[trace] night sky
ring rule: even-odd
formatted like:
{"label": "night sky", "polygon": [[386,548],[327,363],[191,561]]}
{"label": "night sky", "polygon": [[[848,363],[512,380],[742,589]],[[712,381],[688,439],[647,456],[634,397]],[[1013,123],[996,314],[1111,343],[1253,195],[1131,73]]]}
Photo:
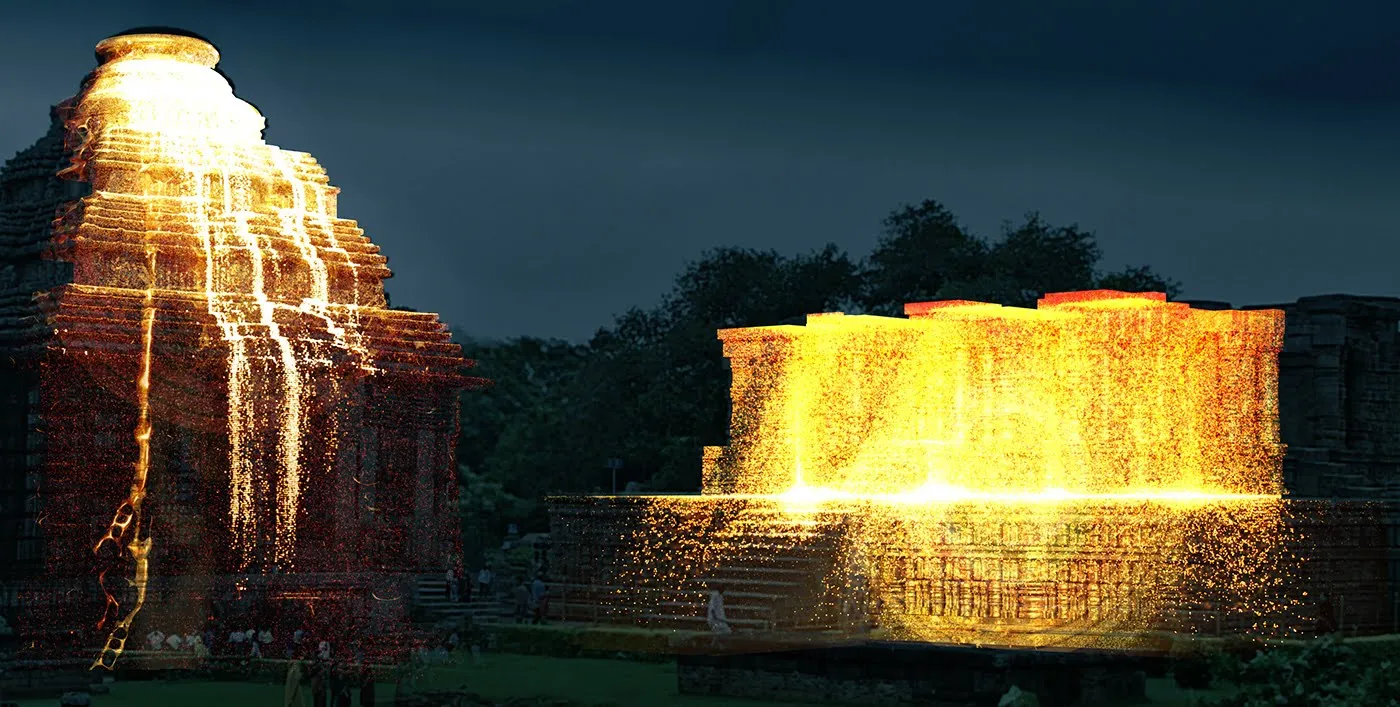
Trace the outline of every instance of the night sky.
{"label": "night sky", "polygon": [[582,340],[628,307],[654,305],[683,264],[715,246],[738,245],[798,253],[832,241],[860,258],[874,245],[882,216],[901,203],[935,197],[984,236],[1035,208],[1054,223],[1076,222],[1100,235],[1107,269],[1146,263],[1184,283],[1186,297],[1266,304],[1324,292],[1400,295],[1400,4],[1392,1],[1271,3],[1218,0],[899,2],[872,0],[439,0],[426,2],[116,2],[0,4],[0,160],[29,145],[46,130],[49,105],[73,94],[94,63],[93,44],[130,26],[171,25],[199,32],[218,44],[238,93],[268,116],[270,143],[315,154],[342,190],[340,215],[357,220],[390,258],[394,303],[440,312],[455,329],[478,337],[553,336]]}

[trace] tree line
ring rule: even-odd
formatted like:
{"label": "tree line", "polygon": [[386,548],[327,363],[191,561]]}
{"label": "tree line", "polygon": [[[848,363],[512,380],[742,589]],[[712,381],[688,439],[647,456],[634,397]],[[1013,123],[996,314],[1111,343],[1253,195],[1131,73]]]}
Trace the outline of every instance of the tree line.
{"label": "tree line", "polygon": [[652,308],[632,308],[582,344],[528,337],[493,342],[458,335],[466,356],[477,361],[477,373],[494,381],[489,389],[463,393],[457,450],[464,520],[473,526],[543,528],[545,495],[610,491],[614,480],[606,460],[622,459],[618,486],[658,492],[699,490],[701,446],[725,444],[729,421],[729,376],[716,329],[802,322],[806,314],[829,311],[899,316],[906,302],[961,298],[1031,308],[1043,293],[1099,288],[1179,294],[1180,285],[1145,266],[1100,272],[1101,251],[1094,234],[1075,225],[1058,226],[1031,212],[1019,223],[1007,222],[994,240],[971,233],[943,204],[928,200],[890,212],[874,250],[859,260],[832,244],[800,255],[728,246],[704,253],[678,274],[670,291]]}

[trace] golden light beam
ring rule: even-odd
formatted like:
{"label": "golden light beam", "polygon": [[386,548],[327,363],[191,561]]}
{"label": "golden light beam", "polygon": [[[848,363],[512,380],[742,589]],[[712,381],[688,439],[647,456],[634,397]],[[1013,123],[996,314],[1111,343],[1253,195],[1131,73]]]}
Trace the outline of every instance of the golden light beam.
{"label": "golden light beam", "polygon": [[[163,285],[177,291],[199,293],[224,349],[228,421],[229,521],[233,549],[243,568],[263,559],[285,566],[294,563],[305,473],[311,466],[302,453],[310,370],[346,360],[363,372],[375,372],[360,324],[361,295],[361,260],[368,253],[337,234],[334,189],[308,154],[284,152],[262,140],[264,121],[255,108],[233,95],[230,85],[214,69],[219,57],[212,45],[193,37],[149,34],[115,36],[97,45],[101,61],[72,105],[69,129],[82,143],[63,175],[92,183],[89,201],[101,210],[106,202],[139,199],[146,203],[147,280],[142,312],[142,364],[138,382],[137,467],[132,488],[93,552],[110,543],[135,560],[136,603],[117,624],[96,664],[109,666],[121,653],[133,619],[144,603],[152,542],[142,514],[151,457],[150,386],[152,346],[160,292],[155,263],[157,242],[193,249],[202,262],[194,268],[178,268]],[[109,591],[100,629],[121,607]],[[260,526],[266,504],[272,505],[273,527]],[[270,558],[260,554],[268,535],[273,544]],[[266,439],[277,440],[271,454],[261,454]],[[332,448],[339,433],[331,428],[326,435]],[[131,287],[114,275],[111,288]]]}
{"label": "golden light beam", "polygon": [[[667,531],[644,531],[629,568],[675,592],[680,577],[709,578],[737,560],[840,537],[830,580],[835,597],[876,596],[872,610],[883,627],[912,639],[1045,645],[1128,640],[1149,626],[1174,590],[1247,585],[1273,571],[1262,557],[1285,549],[1277,524],[1282,485],[1277,419],[1277,355],[1282,342],[1282,312],[1266,310],[1197,310],[1157,293],[1089,292],[1047,294],[1034,310],[958,300],[910,304],[906,319],[834,313],[810,315],[805,324],[720,330],[732,375],[730,445],[704,450],[702,496],[647,498],[653,521]],[[1230,533],[1257,543],[1254,568],[1226,557],[1231,547],[1194,540]],[[696,552],[675,553],[693,536],[707,538]],[[1264,606],[1274,599],[1235,594],[1240,603]],[[685,509],[697,503],[714,514]]]}
{"label": "golden light beam", "polygon": [[[104,648],[90,668],[104,667],[110,670],[122,652],[134,618],[144,605],[146,587],[149,575],[149,553],[152,543],[150,538],[141,538],[142,505],[145,499],[150,463],[150,443],[152,431],[149,407],[152,353],[156,312],[154,296],[156,280],[157,248],[149,242],[146,247],[148,284],[143,304],[141,329],[142,347],[140,372],[137,381],[138,420],[134,437],[137,443],[138,454],[130,493],[118,510],[109,530],[92,549],[96,555],[108,541],[117,546],[119,556],[122,539],[130,528],[132,539],[127,547],[135,563],[135,576],[133,584],[138,592],[135,603],[110,634]],[[120,609],[117,601],[103,585],[109,610]],[[99,578],[100,585],[106,577],[104,571]]]}

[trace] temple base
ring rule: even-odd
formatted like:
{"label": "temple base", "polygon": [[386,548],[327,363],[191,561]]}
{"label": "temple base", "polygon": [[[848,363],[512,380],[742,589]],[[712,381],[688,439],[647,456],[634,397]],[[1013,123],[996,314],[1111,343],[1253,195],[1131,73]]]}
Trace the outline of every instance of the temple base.
{"label": "temple base", "polygon": [[736,631],[785,632],[823,630],[854,637],[875,630],[898,640],[1002,647],[1160,650],[1164,634],[1298,636],[1338,629],[1348,634],[1392,633],[1400,619],[1400,549],[1391,545],[1400,530],[1400,503],[1263,499],[1193,504],[1073,502],[1022,505],[991,503],[900,505],[852,502],[799,508],[775,497],[706,495],[557,498],[551,502],[551,566],[555,587],[549,610],[555,620],[706,630],[710,591],[723,589],[726,621]]}

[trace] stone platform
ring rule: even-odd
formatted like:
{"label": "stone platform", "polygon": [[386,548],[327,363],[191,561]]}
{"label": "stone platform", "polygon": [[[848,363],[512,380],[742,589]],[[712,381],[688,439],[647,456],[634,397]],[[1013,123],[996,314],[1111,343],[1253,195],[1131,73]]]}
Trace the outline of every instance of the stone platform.
{"label": "stone platform", "polygon": [[1194,507],[1167,513],[1134,513],[1090,503],[1052,505],[1032,512],[1011,512],[994,504],[956,504],[895,511],[856,504],[795,508],[771,497],[707,495],[684,497],[578,497],[553,499],[551,507],[551,613],[556,620],[706,631],[706,606],[711,588],[724,587],[727,620],[739,632],[845,629],[849,635],[874,626],[901,640],[1028,648],[1154,649],[1163,634],[1311,635],[1325,626],[1324,613],[1347,635],[1395,632],[1400,544],[1400,506],[1376,502],[1277,500]]}

